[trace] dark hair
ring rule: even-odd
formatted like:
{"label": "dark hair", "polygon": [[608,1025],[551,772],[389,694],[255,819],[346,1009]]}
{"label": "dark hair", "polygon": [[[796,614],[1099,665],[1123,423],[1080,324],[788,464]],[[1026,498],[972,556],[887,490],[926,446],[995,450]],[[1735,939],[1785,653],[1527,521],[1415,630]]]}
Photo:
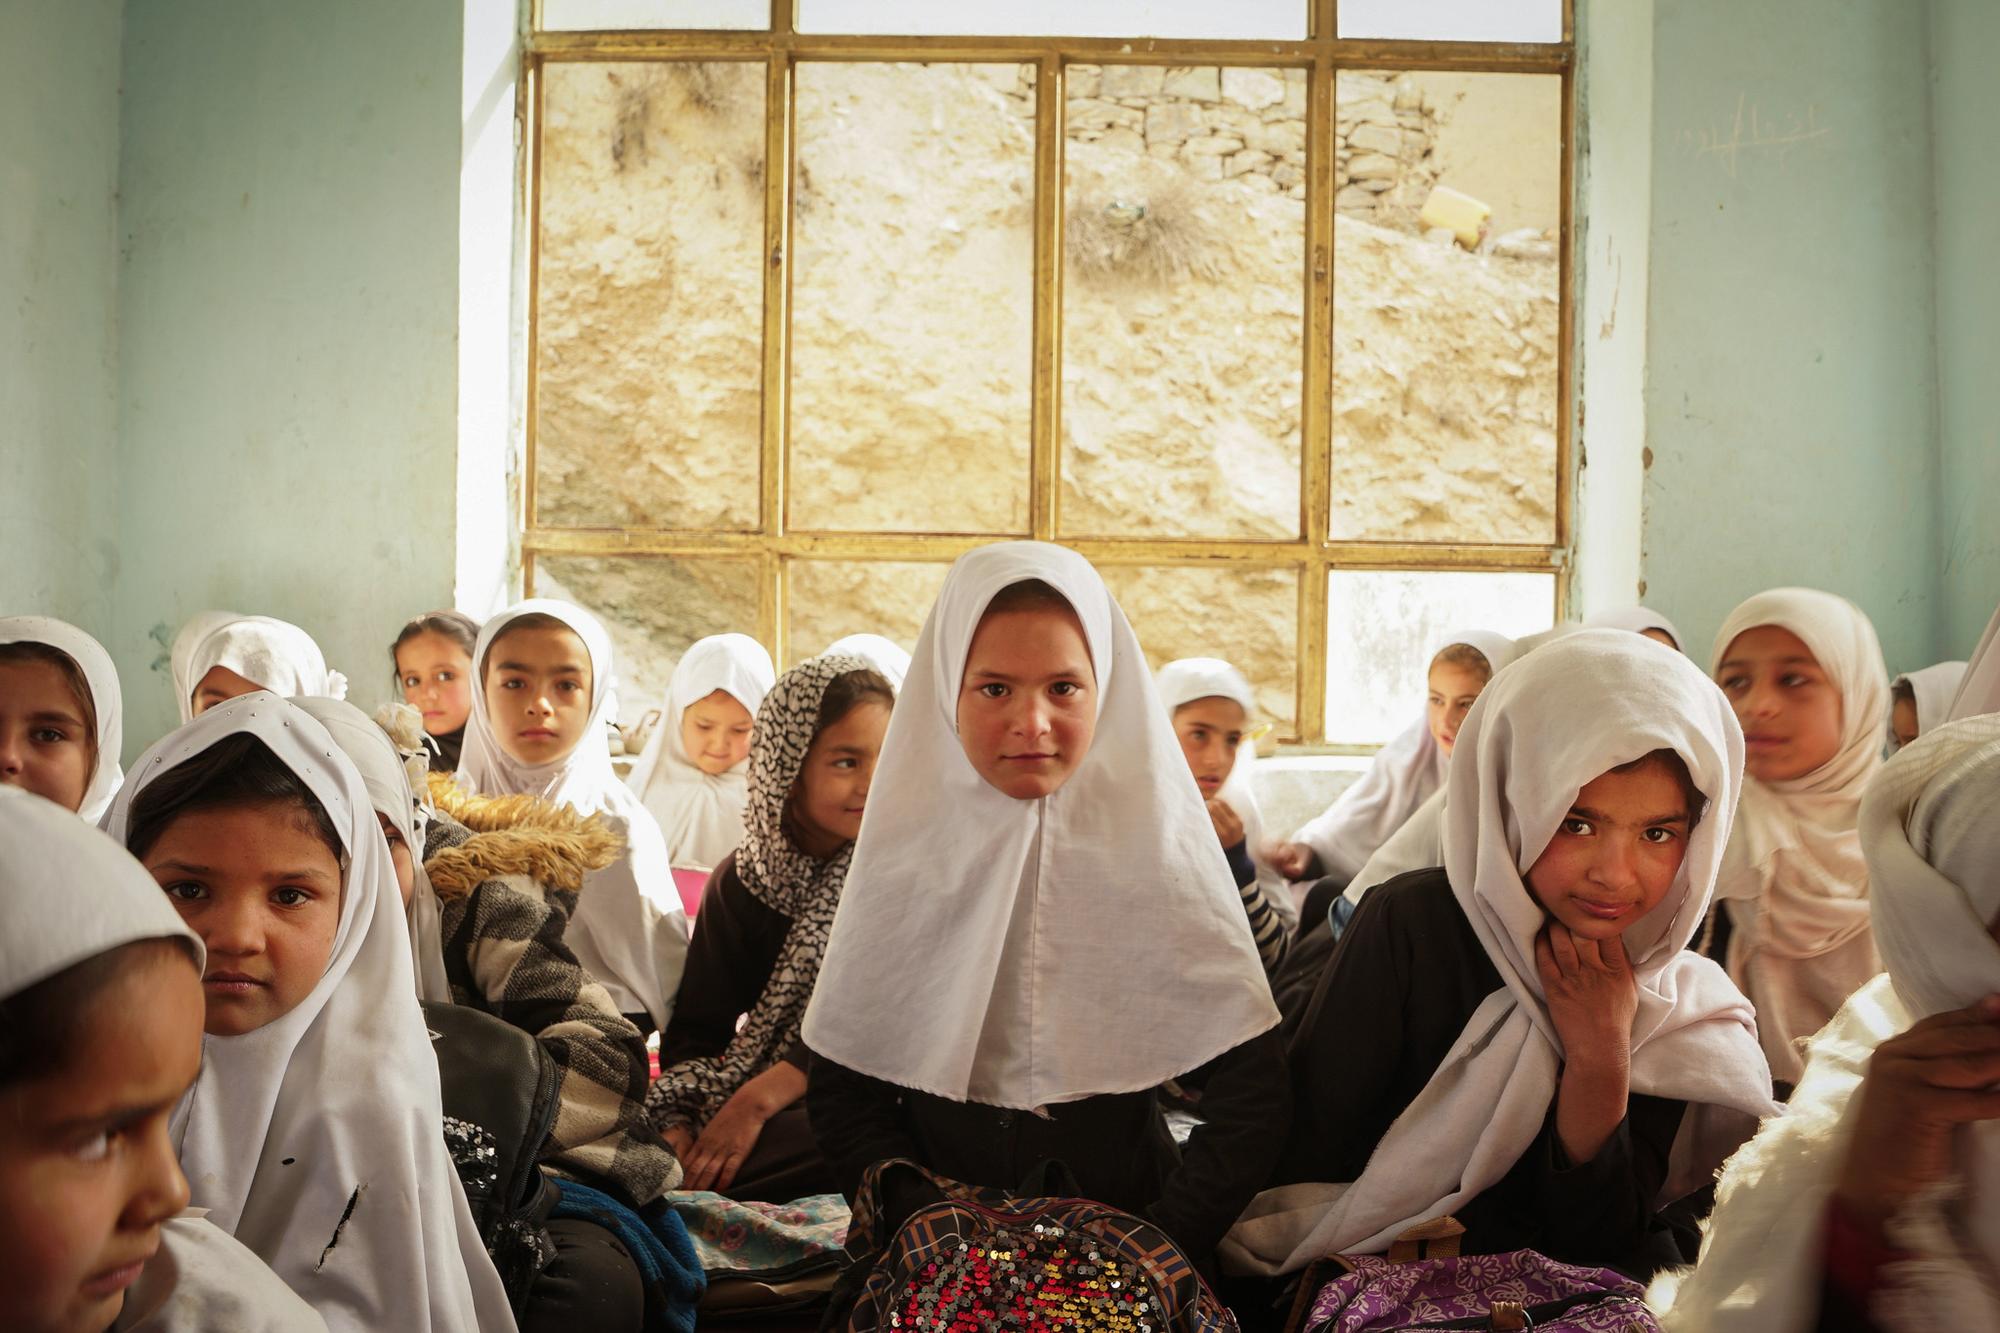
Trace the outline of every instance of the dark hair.
{"label": "dark hair", "polygon": [[395,664],[396,653],[404,644],[425,633],[433,633],[452,641],[470,658],[474,652],[481,627],[479,623],[463,613],[455,610],[435,610],[408,621],[396,637],[391,646],[392,665],[400,685],[401,668]]}
{"label": "dark hair", "polygon": [[1679,785],[1688,811],[1690,832],[1702,820],[1708,805],[1708,800],[1695,783],[1685,761],[1676,750],[1662,748],[1650,752],[1630,762],[1614,766],[1610,771],[1621,773],[1631,772],[1649,766],[1658,766],[1666,769]]}
{"label": "dark hair", "polygon": [[140,789],[130,805],[126,838],[127,849],[141,860],[175,820],[188,813],[252,805],[279,804],[293,806],[300,829],[315,834],[339,859],[344,853],[340,835],[321,803],[299,777],[284,765],[260,738],[245,732],[232,735],[164,772]]}
{"label": "dark hair", "polygon": [[894,691],[888,680],[874,669],[858,669],[841,674],[831,681],[821,699],[815,722],[814,737],[842,719],[864,702],[878,702],[892,709],[895,701]]}
{"label": "dark hair", "polygon": [[998,591],[985,607],[985,615],[1031,610],[1055,610],[1074,615],[1075,608],[1068,598],[1053,586],[1039,579],[1028,579],[1011,584]]}
{"label": "dark hair", "polygon": [[98,717],[94,698],[83,670],[73,657],[52,645],[33,641],[19,641],[0,645],[0,664],[17,663],[41,663],[55,667],[72,695],[81,714],[85,732],[84,741],[90,760],[90,771],[95,772],[100,756],[98,752]]}
{"label": "dark hair", "polygon": [[556,616],[540,612],[525,614],[510,620],[488,645],[485,660],[476,663],[480,684],[483,686],[488,663],[494,651],[501,642],[518,631],[533,630],[562,630],[575,633],[575,628]]}
{"label": "dark hair", "polygon": [[1909,701],[1914,703],[1915,698],[1913,684],[1906,678],[1899,678],[1891,685],[1892,701]]}
{"label": "dark hair", "polygon": [[122,975],[154,959],[175,955],[194,965],[197,952],[186,937],[157,937],[129,942],[83,960],[12,995],[0,999],[0,1086],[29,1081],[66,1069],[70,1061],[90,1058],[90,1053],[79,1049],[80,1031],[98,995]]}
{"label": "dark hair", "polygon": [[1441,663],[1461,667],[1478,673],[1484,683],[1491,680],[1493,669],[1490,659],[1479,649],[1473,645],[1461,642],[1448,645],[1439,651],[1432,660],[1430,666],[1434,667]]}

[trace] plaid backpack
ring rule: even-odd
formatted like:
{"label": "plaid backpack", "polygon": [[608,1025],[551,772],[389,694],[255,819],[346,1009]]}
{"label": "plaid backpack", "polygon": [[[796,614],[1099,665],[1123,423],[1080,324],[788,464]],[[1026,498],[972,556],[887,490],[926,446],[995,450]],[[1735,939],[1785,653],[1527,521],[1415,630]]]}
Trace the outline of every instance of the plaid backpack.
{"label": "plaid backpack", "polygon": [[[952,1182],[905,1158],[876,1163],[865,1175],[855,1203],[849,1246],[857,1261],[850,1273],[864,1279],[842,1326],[838,1299],[827,1324],[858,1333],[984,1333],[1001,1330],[1074,1333],[1235,1333],[1236,1323],[1173,1240],[1149,1222],[1087,1199],[1055,1196],[1027,1197]],[[944,1197],[913,1213],[893,1235],[887,1234],[881,1207],[887,1178],[913,1172]],[[1028,1190],[1049,1188],[1037,1179]]]}

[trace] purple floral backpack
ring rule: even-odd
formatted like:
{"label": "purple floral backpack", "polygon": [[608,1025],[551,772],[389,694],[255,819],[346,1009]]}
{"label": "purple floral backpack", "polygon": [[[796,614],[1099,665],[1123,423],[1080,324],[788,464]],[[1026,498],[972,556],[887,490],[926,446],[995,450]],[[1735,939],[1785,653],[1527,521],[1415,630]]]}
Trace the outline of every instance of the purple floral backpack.
{"label": "purple floral backpack", "polygon": [[1337,1262],[1350,1271],[1318,1284],[1311,1269],[1301,1292],[1314,1291],[1299,1333],[1390,1333],[1397,1330],[1538,1330],[1547,1333],[1659,1333],[1660,1325],[1643,1301],[1639,1285],[1610,1270],[1569,1266],[1528,1249],[1495,1254],[1428,1258],[1402,1263],[1376,1256],[1344,1256]]}

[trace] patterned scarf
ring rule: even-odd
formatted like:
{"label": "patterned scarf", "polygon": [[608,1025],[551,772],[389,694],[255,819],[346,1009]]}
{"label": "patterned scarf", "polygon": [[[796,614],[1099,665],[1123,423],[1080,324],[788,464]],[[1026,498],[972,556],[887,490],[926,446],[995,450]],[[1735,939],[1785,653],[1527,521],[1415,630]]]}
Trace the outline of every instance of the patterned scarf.
{"label": "patterned scarf", "polygon": [[665,1069],[647,1092],[647,1110],[660,1131],[684,1124],[698,1132],[747,1081],[772,1067],[796,1041],[811,997],[853,849],[851,842],[824,861],[799,851],[784,829],[786,807],[816,733],[821,700],[835,679],[850,672],[874,670],[865,659],[843,654],[822,656],[795,666],[778,679],[757,712],[752,742],[744,840],[735,853],[735,871],[753,897],[792,920],[768,981],[738,1032],[720,1056],[690,1059]]}

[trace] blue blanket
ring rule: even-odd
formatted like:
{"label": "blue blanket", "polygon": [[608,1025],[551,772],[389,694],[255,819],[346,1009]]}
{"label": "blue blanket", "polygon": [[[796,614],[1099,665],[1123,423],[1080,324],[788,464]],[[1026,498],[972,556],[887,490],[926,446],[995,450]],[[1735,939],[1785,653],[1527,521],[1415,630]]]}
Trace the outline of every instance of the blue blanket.
{"label": "blue blanket", "polygon": [[692,1240],[680,1217],[661,1199],[637,1212],[606,1193],[567,1179],[558,1179],[560,1197],[552,1217],[580,1219],[605,1228],[617,1237],[638,1265],[645,1289],[645,1329],[652,1333],[694,1333],[697,1308],[707,1283]]}

